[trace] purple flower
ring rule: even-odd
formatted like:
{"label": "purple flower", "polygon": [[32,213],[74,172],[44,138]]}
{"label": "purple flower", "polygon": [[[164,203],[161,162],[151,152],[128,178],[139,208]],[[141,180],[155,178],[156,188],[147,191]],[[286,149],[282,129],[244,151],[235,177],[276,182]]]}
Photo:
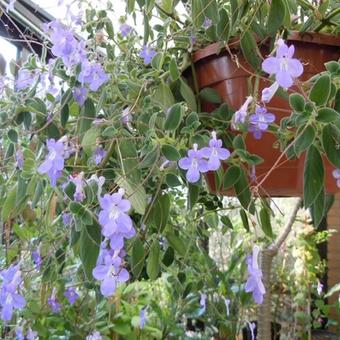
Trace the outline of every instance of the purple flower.
{"label": "purple flower", "polygon": [[211,27],[212,23],[212,20],[206,17],[203,23],[203,27],[206,29],[209,29],[207,28]]}
{"label": "purple flower", "polygon": [[59,313],[61,308],[61,306],[57,299],[56,298],[56,290],[57,289],[53,288],[51,296],[48,299],[48,304],[53,312],[54,313]]}
{"label": "purple flower", "polygon": [[96,63],[91,64],[87,61],[86,61],[82,63],[81,71],[78,76],[78,80],[82,85],[87,84],[88,84],[90,89],[95,92],[100,88],[100,86],[104,84],[109,78],[108,74],[106,74],[103,68],[100,64]]}
{"label": "purple flower", "polygon": [[130,109],[131,108],[127,107],[122,111],[121,118],[121,122],[124,124],[128,124],[131,120],[131,116]]}
{"label": "purple flower", "polygon": [[63,213],[62,216],[63,223],[66,225],[69,225],[71,223],[72,219],[72,215],[69,213]]}
{"label": "purple flower", "polygon": [[340,169],[336,169],[334,170],[333,170],[332,174],[334,178],[335,178],[337,182],[337,185],[340,189]]}
{"label": "purple flower", "polygon": [[270,123],[273,123],[275,120],[275,115],[271,113],[268,113],[266,109],[263,107],[257,106],[255,112],[255,114],[250,115],[249,120],[250,124],[249,129],[249,131],[254,133],[253,134],[255,139],[260,139],[262,136],[262,132],[266,131],[268,128]]}
{"label": "purple flower", "polygon": [[245,287],[245,292],[252,292],[254,301],[258,304],[262,304],[263,300],[263,296],[265,293],[265,288],[262,281],[262,272],[258,265],[258,256],[260,249],[256,244],[253,249],[253,254],[247,258],[248,272],[248,278]]}
{"label": "purple flower", "polygon": [[246,118],[247,116],[247,112],[249,104],[252,102],[253,98],[254,97],[248,96],[246,100],[239,110],[238,110],[234,113],[232,123],[232,127],[235,129],[237,129],[237,125],[245,123]]}
{"label": "purple flower", "polygon": [[6,7],[6,12],[13,11],[14,11],[14,5],[16,1],[17,0],[10,0],[7,6]]}
{"label": "purple flower", "polygon": [[323,285],[318,279],[317,290],[318,295],[321,295],[323,291]]}
{"label": "purple flower", "polygon": [[84,176],[84,172],[80,172],[79,174],[73,177],[74,176],[70,176],[70,182],[74,183],[76,187],[75,190],[74,196],[74,200],[77,202],[82,202],[85,198],[85,194],[84,189],[83,187],[85,183],[83,178]]}
{"label": "purple flower", "polygon": [[56,183],[61,174],[64,167],[64,143],[61,139],[57,141],[54,139],[49,139],[46,143],[49,152],[47,156],[45,161],[38,167],[38,171],[41,175],[47,173],[50,179],[52,187],[56,186]]}
{"label": "purple flower", "polygon": [[200,306],[203,311],[205,311],[206,307],[206,300],[207,298],[206,294],[202,293],[200,295]]}
{"label": "purple flower", "polygon": [[186,170],[188,170],[186,174],[186,178],[188,182],[193,183],[197,182],[200,178],[200,173],[204,173],[208,171],[209,170],[208,165],[208,163],[203,157],[201,150],[197,150],[197,144],[193,144],[193,149],[189,150],[188,153],[188,157],[181,158],[178,163],[180,168]]}
{"label": "purple flower", "polygon": [[101,335],[98,331],[94,331],[93,333],[89,334],[86,338],[86,340],[102,340],[102,336]]}
{"label": "purple flower", "polygon": [[98,146],[94,151],[93,156],[92,156],[96,165],[99,165],[102,161],[105,156],[106,156],[106,151],[101,147],[103,146]]}
{"label": "purple flower", "polygon": [[10,267],[0,272],[0,275],[2,279],[2,283],[0,291],[0,306],[2,307],[1,314],[1,319],[5,321],[11,320],[13,313],[13,309],[22,309],[26,304],[24,297],[18,293],[18,288],[22,280],[21,276],[21,272],[19,269],[19,265],[11,265]]}
{"label": "purple flower", "polygon": [[34,250],[31,255],[32,257],[33,262],[38,270],[39,269],[40,269],[42,262],[42,260],[40,254],[39,248],[35,250]]}
{"label": "purple flower", "polygon": [[140,311],[140,316],[139,314],[140,320],[140,329],[143,329],[145,326],[147,319],[146,312],[146,308],[142,308]]}
{"label": "purple flower", "polygon": [[149,65],[154,57],[156,56],[157,52],[149,46],[145,44],[140,52],[139,56],[143,59],[144,59],[144,63],[145,65]]}
{"label": "purple flower", "polygon": [[275,94],[279,87],[279,84],[275,81],[271,86],[262,90],[262,94],[261,101],[265,103],[269,103],[272,98]]}
{"label": "purple flower", "polygon": [[71,305],[73,305],[75,302],[79,297],[75,288],[68,288],[64,293],[64,295],[68,300]]}
{"label": "purple flower", "polygon": [[230,307],[230,301],[231,303],[230,299],[226,298],[224,298],[224,300],[226,308],[226,313],[228,317],[230,314],[229,305]]}
{"label": "purple flower", "polygon": [[197,37],[196,36],[192,31],[189,38],[190,42],[191,45],[195,45],[197,41]]}
{"label": "purple flower", "polygon": [[289,46],[289,47],[280,39],[278,43],[278,46],[275,57],[269,57],[264,60],[262,64],[262,69],[266,72],[271,75],[275,74],[275,78],[279,85],[284,88],[288,88],[292,86],[295,78],[299,77],[303,72],[303,67],[301,63],[298,59],[293,58],[293,56],[295,49],[293,45]]}
{"label": "purple flower", "polygon": [[24,156],[21,149],[19,149],[17,150],[15,155],[18,168],[22,170],[24,165]]}
{"label": "purple flower", "polygon": [[73,91],[73,96],[74,98],[80,106],[83,106],[87,98],[88,94],[88,92],[86,88],[84,87],[75,87]]}
{"label": "purple flower", "polygon": [[132,32],[133,28],[129,25],[126,23],[122,23],[124,24],[121,24],[119,28],[122,36],[123,38],[126,37]]}
{"label": "purple flower", "polygon": [[29,326],[29,328],[26,335],[26,340],[34,340],[38,339],[38,333],[36,331],[32,331],[32,330]]}
{"label": "purple flower", "polygon": [[115,250],[119,250],[123,248],[124,244],[124,238],[132,238],[135,234],[135,230],[132,223],[131,217],[125,213],[131,209],[131,204],[127,199],[123,199],[124,191],[123,189],[119,189],[119,191],[111,195],[106,193],[99,201],[102,209],[98,216],[99,222],[102,227],[102,235],[110,239],[110,244],[111,248]]}
{"label": "purple flower", "polygon": [[17,326],[15,329],[15,334],[17,338],[17,340],[24,340],[23,327],[21,326]]}
{"label": "purple flower", "polygon": [[121,258],[114,256],[106,255],[104,260],[104,264],[98,265],[94,268],[92,273],[95,279],[101,281],[100,290],[103,296],[108,297],[114,295],[117,285],[124,282],[128,281],[129,277],[129,274],[126,269],[121,267],[121,262],[122,262]]}
{"label": "purple flower", "polygon": [[23,90],[29,87],[36,81],[39,74],[39,72],[38,70],[32,71],[23,68],[19,70],[16,81],[15,80],[16,89],[20,91],[21,90]]}
{"label": "purple flower", "polygon": [[201,149],[201,153],[204,157],[208,159],[208,169],[209,171],[213,171],[217,170],[220,166],[221,164],[221,160],[225,160],[229,158],[230,157],[230,153],[227,149],[222,147],[222,140],[216,138],[216,132],[214,131],[210,134],[212,134],[212,138],[209,142],[209,147],[205,147]]}

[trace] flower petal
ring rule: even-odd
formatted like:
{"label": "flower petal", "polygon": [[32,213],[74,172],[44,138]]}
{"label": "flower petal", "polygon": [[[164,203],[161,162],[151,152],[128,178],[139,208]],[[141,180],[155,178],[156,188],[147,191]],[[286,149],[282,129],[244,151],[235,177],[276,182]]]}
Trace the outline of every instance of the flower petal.
{"label": "flower petal", "polygon": [[280,64],[278,59],[274,57],[269,57],[263,61],[262,66],[263,71],[264,71],[269,74],[274,74],[278,72],[280,68]]}

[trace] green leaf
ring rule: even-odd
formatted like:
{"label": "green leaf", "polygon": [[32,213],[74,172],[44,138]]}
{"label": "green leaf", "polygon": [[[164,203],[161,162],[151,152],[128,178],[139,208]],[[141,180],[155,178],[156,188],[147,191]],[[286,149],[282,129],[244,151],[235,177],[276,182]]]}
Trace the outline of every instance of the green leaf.
{"label": "green leaf", "polygon": [[216,90],[212,88],[208,87],[203,89],[200,91],[200,97],[205,101],[216,104],[220,104],[222,101],[222,99]]}
{"label": "green leaf", "polygon": [[305,208],[310,207],[314,203],[321,191],[323,187],[324,183],[324,167],[322,158],[318,149],[313,145],[308,149],[305,161],[304,170],[304,204]]}
{"label": "green leaf", "polygon": [[326,125],[325,125],[322,131],[322,143],[323,147],[328,159],[336,168],[340,168],[340,150],[338,146],[340,143],[340,131],[332,124],[328,124]]}
{"label": "green leaf", "polygon": [[9,190],[7,190],[7,193],[6,198],[1,208],[1,221],[4,222],[10,217],[12,213],[15,209],[15,204],[16,198],[17,188],[16,186]]}
{"label": "green leaf", "polygon": [[228,14],[226,10],[225,9],[221,9],[220,12],[220,20],[217,25],[216,30],[217,35],[220,41],[227,41],[229,40],[230,32],[230,22]]}
{"label": "green leaf", "polygon": [[174,259],[174,251],[172,247],[168,247],[163,256],[162,261],[165,266],[168,267],[173,263]]}
{"label": "green leaf", "polygon": [[292,109],[296,112],[303,112],[305,108],[305,100],[303,96],[297,93],[294,93],[289,96],[289,103]]}
{"label": "green leaf", "polygon": [[179,102],[171,107],[167,115],[167,117],[164,124],[164,129],[167,130],[173,131],[177,129],[179,126],[182,120],[183,113],[182,110],[182,106]]}
{"label": "green leaf", "polygon": [[15,148],[14,149],[14,145],[13,143],[9,143],[5,153],[4,164],[6,165],[11,161],[14,154]]}
{"label": "green leaf", "polygon": [[302,152],[309,148],[310,145],[313,144],[315,137],[315,130],[313,126],[309,125],[307,127],[303,126],[302,127],[298,129],[297,135],[299,135],[302,130],[303,132],[296,140],[294,146],[295,153],[299,156]]}
{"label": "green leaf", "polygon": [[249,230],[249,225],[248,218],[246,212],[242,209],[241,208],[240,213],[241,219],[244,227],[249,233],[250,228]]}
{"label": "green leaf", "polygon": [[204,10],[204,8],[201,0],[191,0],[192,19],[193,22],[195,27],[197,28],[201,28],[205,19]]}
{"label": "green leaf", "polygon": [[324,74],[317,79],[313,86],[309,95],[309,99],[314,102],[317,106],[320,106],[326,104],[328,100],[330,94],[331,88],[331,80],[329,75],[328,74]]}
{"label": "green leaf", "polygon": [[325,215],[325,193],[323,187],[317,198],[311,206],[311,213],[314,227],[317,228]]}
{"label": "green leaf", "polygon": [[85,133],[81,142],[81,144],[84,150],[87,155],[91,155],[94,149],[97,147],[96,142],[100,134],[101,129],[95,126],[93,127],[92,127],[88,130]]}
{"label": "green leaf", "polygon": [[133,243],[132,249],[131,260],[131,270],[135,278],[139,277],[143,269],[145,260],[145,256],[143,244],[139,237],[136,237]]}
{"label": "green leaf", "polygon": [[170,187],[176,187],[181,185],[182,184],[178,177],[178,176],[175,175],[171,173],[167,173],[165,179],[166,184]]}
{"label": "green leaf", "polygon": [[180,76],[180,72],[179,72],[177,64],[175,58],[172,58],[170,62],[169,68],[171,79],[174,81],[178,80]]}
{"label": "green leaf", "polygon": [[262,230],[267,237],[273,238],[273,233],[270,219],[270,215],[267,207],[262,207],[260,211],[260,221]]}
{"label": "green leaf", "polygon": [[140,184],[136,184],[131,181],[131,180],[123,178],[119,174],[116,181],[118,186],[124,189],[125,189],[126,195],[130,201],[132,206],[136,212],[142,215],[144,215],[146,209],[147,203],[147,198],[146,193],[144,187]]}
{"label": "green leaf", "polygon": [[189,210],[191,210],[197,202],[198,200],[200,189],[200,187],[196,185],[189,184],[188,187],[189,191],[188,198],[188,206]]}
{"label": "green leaf", "polygon": [[87,280],[92,281],[93,277],[92,276],[92,271],[96,264],[101,240],[101,229],[99,225],[95,223],[96,224],[90,225],[83,225],[80,233],[79,246],[80,246],[79,253],[80,257]]}
{"label": "green leaf", "polygon": [[271,2],[269,14],[267,24],[267,31],[269,35],[274,37],[276,34],[278,30],[282,25],[285,17],[286,8],[284,3],[283,0],[272,0]]}
{"label": "green leaf", "polygon": [[340,118],[340,113],[331,108],[322,108],[318,110],[318,114],[316,118],[316,120],[324,123],[330,123]]}
{"label": "green leaf", "polygon": [[325,65],[326,69],[330,72],[335,74],[340,68],[340,63],[336,61],[328,61],[330,62],[326,62]]}
{"label": "green leaf", "polygon": [[164,144],[163,146],[162,144],[161,150],[162,154],[166,157],[165,158],[171,161],[176,161],[180,159],[181,157],[181,156],[178,150],[174,147],[168,144]]}
{"label": "green leaf", "polygon": [[238,181],[241,174],[241,169],[237,166],[232,166],[228,168],[224,175],[223,184],[223,188],[224,190],[228,189],[233,186],[234,186],[237,181]]}
{"label": "green leaf", "polygon": [[221,215],[221,222],[228,228],[233,229],[233,225],[230,219],[227,215],[223,215],[222,217]]}
{"label": "green leaf", "polygon": [[112,22],[107,19],[106,23],[105,24],[106,30],[108,35],[110,39],[115,39],[114,31],[113,27]]}
{"label": "green leaf", "polygon": [[159,155],[159,145],[157,144],[155,145],[154,145],[152,149],[147,153],[146,154],[143,159],[139,165],[139,166],[141,169],[148,168],[156,163],[158,159]]}
{"label": "green leaf", "polygon": [[146,269],[148,275],[151,280],[155,280],[158,276],[160,269],[160,248],[158,240],[154,240],[151,246],[151,247],[147,261],[147,265]]}
{"label": "green leaf", "polygon": [[253,35],[248,31],[246,31],[241,38],[240,44],[243,55],[248,63],[255,69],[258,70],[260,69],[261,61],[259,49],[258,49],[256,41]]}
{"label": "green leaf", "polygon": [[240,176],[238,180],[235,184],[234,186],[236,194],[237,197],[244,209],[248,210],[249,212],[253,214],[254,212],[254,207],[253,203],[251,199],[251,192],[250,192],[248,180],[245,173],[243,169],[240,169]]}
{"label": "green leaf", "polygon": [[340,290],[340,283],[338,283],[334,285],[327,293],[326,295],[325,293],[325,298],[332,296],[333,294],[339,292]]}
{"label": "green leaf", "polygon": [[154,101],[159,104],[160,104],[164,111],[166,112],[175,102],[175,100],[171,90],[170,87],[163,82],[161,82],[158,86],[155,92],[154,97]]}
{"label": "green leaf", "polygon": [[89,97],[85,102],[84,106],[82,108],[79,119],[78,128],[79,133],[82,134],[89,130],[93,124],[93,121],[95,117],[95,107],[93,102]]}
{"label": "green leaf", "polygon": [[192,90],[183,79],[181,76],[180,81],[180,91],[181,95],[184,99],[192,111],[197,112],[197,106],[196,99],[195,95]]}
{"label": "green leaf", "polygon": [[238,135],[234,138],[233,143],[233,147],[236,149],[242,150],[246,150],[246,146],[243,138],[241,135]]}
{"label": "green leaf", "polygon": [[14,143],[17,143],[18,141],[18,134],[14,129],[10,129],[7,133],[7,135],[10,141]]}
{"label": "green leaf", "polygon": [[169,218],[171,202],[171,196],[167,194],[161,194],[163,195],[159,195],[152,209],[152,212],[154,223],[158,231],[158,232],[162,232],[166,226]]}
{"label": "green leaf", "polygon": [[169,231],[166,233],[166,237],[170,245],[176,252],[182,256],[185,256],[187,248],[183,240],[172,231]]}
{"label": "green leaf", "polygon": [[216,0],[201,0],[203,5],[204,11],[205,16],[211,19],[214,24],[216,24],[218,23],[220,19],[219,12],[219,8]]}

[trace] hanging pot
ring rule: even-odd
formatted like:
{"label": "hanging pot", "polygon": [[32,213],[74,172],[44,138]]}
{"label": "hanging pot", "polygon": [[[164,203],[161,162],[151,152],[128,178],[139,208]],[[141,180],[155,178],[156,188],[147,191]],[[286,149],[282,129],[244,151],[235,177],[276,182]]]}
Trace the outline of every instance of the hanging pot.
{"label": "hanging pot", "polygon": [[[239,109],[248,95],[248,80],[251,73],[256,73],[245,60],[239,48],[237,43],[229,45],[231,53],[237,58],[232,59],[229,51],[219,49],[220,45],[216,43],[194,53],[193,60],[195,67],[198,86],[200,90],[206,87],[214,88],[226,103],[234,110]],[[272,168],[281,155],[281,151],[278,147],[278,142],[273,134],[265,132],[261,140],[257,140],[249,133],[246,139],[247,150],[252,154],[256,154],[263,158],[264,162],[256,167],[257,183],[265,178],[259,189],[259,194],[265,196],[301,196],[303,191],[303,180],[304,158],[303,154],[299,159],[292,159],[288,160],[285,156],[280,159],[279,166]],[[304,66],[304,73],[299,79],[304,81],[325,70],[324,63],[333,60],[338,60],[340,56],[340,38],[324,34],[312,33],[301,34],[294,31],[287,40],[289,45],[294,43],[295,49],[294,57],[300,59]],[[282,118],[290,116],[291,112],[288,102],[277,95],[267,105],[268,111],[276,114],[276,123],[279,124]],[[327,193],[333,193],[339,190],[332,175],[334,168],[324,157],[325,173],[325,188]],[[215,173],[207,173],[206,178],[211,192],[227,195],[233,195],[233,191],[221,189],[216,191]],[[210,103],[202,103],[202,111],[211,112],[214,108]],[[271,82],[261,79],[259,85],[260,92],[264,88],[270,86]],[[260,51],[264,57],[269,54],[269,48],[263,47]],[[297,87],[292,89],[297,92]],[[271,169],[270,175],[266,176]]]}

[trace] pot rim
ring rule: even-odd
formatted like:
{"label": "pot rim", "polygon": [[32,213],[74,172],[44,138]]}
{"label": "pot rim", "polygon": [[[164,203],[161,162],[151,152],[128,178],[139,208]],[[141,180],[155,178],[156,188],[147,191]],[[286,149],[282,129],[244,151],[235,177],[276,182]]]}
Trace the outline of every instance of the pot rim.
{"label": "pot rim", "polygon": [[[291,41],[304,42],[312,44],[324,45],[329,46],[340,46],[340,37],[328,34],[321,33],[315,32],[308,32],[302,33],[298,31],[293,31],[287,36],[287,41]],[[224,49],[220,42],[216,42],[196,51],[192,55],[192,59],[194,63],[212,55],[217,55]],[[239,38],[234,38],[229,42],[228,46],[231,48],[235,48],[239,46]],[[257,42],[261,41],[257,36],[256,38]],[[265,41],[266,39],[262,40]]]}

